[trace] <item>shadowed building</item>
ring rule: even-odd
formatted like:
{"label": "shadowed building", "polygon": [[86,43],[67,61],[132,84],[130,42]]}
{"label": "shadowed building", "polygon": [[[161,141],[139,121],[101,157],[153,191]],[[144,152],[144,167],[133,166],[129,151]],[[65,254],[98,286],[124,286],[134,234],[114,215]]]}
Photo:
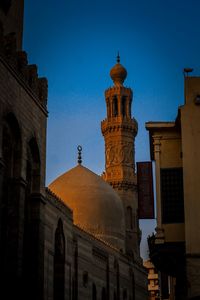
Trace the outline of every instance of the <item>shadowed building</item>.
{"label": "shadowed building", "polygon": [[[200,186],[199,182],[200,174],[200,159],[199,157],[200,145],[200,77],[188,76],[184,77],[185,93],[185,102],[178,110],[178,114],[175,122],[147,122],[146,127],[150,135],[150,143],[151,159],[155,161],[156,191],[157,213],[157,226],[155,236],[149,237],[150,258],[158,270],[162,272],[161,282],[163,299],[168,299],[170,292],[168,286],[170,281],[172,294],[170,299],[200,299],[200,237],[198,231],[200,227]],[[187,72],[192,70],[186,69]]]}
{"label": "shadowed building", "polygon": [[131,116],[132,91],[123,86],[125,70],[118,61],[111,73],[115,86],[106,92],[106,99],[108,103],[108,118],[102,122],[102,131],[105,138],[106,150],[106,172],[103,178],[97,175],[82,165],[79,152],[78,165],[53,181],[47,189],[45,186],[47,103],[47,80],[37,76],[37,66],[28,64],[27,55],[22,49],[23,9],[23,1],[9,1],[3,0],[0,5],[0,18],[1,22],[0,33],[0,258],[1,292],[5,299],[11,299],[15,298],[36,300],[87,299],[118,299],[140,300],[147,299],[147,272],[143,266],[139,251],[140,235],[137,216],[137,198],[134,165],[134,138],[137,132],[137,123]]}

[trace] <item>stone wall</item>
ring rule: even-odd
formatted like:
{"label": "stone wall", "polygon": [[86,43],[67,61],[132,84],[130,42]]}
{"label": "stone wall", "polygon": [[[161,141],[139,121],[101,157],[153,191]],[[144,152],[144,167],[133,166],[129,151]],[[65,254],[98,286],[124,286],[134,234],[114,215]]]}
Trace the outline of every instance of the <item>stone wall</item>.
{"label": "stone wall", "polygon": [[[4,280],[3,285],[8,295],[8,299],[12,297],[12,293],[27,296],[27,290],[23,286],[28,279],[27,272],[31,275],[27,287],[33,290],[32,298],[41,299],[43,294],[43,243],[44,203],[44,195],[46,159],[46,125],[47,111],[46,107],[47,99],[47,83],[46,79],[39,79],[37,75],[37,67],[28,65],[26,53],[22,51],[17,51],[15,34],[4,35],[1,25],[0,28],[0,178],[0,244],[1,242],[0,264],[1,275]],[[31,173],[28,178],[28,164],[31,165]],[[13,289],[9,289],[9,285],[13,285]],[[30,250],[25,252],[25,248]],[[31,261],[27,258],[31,256]]]}
{"label": "stone wall", "polygon": [[[55,195],[48,191],[47,195],[45,237],[45,299],[53,299],[53,282],[54,272],[53,268],[54,252],[54,239],[56,227],[59,219],[62,219],[66,244],[65,251],[65,299],[69,299],[73,295],[74,299],[84,300],[85,299],[93,299],[94,288],[95,290],[97,299],[114,299],[114,295],[119,299],[136,299],[138,300],[147,299],[147,273],[139,261],[135,262],[131,261],[127,256],[123,254],[113,247],[98,239],[73,224],[72,213]],[[75,291],[72,290],[75,286]]]}

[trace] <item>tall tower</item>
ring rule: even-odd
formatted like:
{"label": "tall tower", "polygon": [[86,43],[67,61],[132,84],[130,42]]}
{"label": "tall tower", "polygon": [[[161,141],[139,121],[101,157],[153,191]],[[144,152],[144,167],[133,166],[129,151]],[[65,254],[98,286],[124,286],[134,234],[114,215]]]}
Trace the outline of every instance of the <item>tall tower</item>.
{"label": "tall tower", "polygon": [[127,75],[127,71],[120,63],[120,58],[118,54],[116,65],[110,70],[110,75],[115,85],[105,91],[105,96],[107,111],[107,118],[101,122],[101,128],[105,141],[105,172],[103,176],[106,181],[116,190],[122,200],[124,207],[126,226],[126,253],[132,256],[139,256],[140,232],[138,223],[137,208],[138,210],[137,191],[137,186],[135,170],[135,138],[138,129],[137,122],[131,115],[132,94],[132,90],[123,86],[123,83]]}

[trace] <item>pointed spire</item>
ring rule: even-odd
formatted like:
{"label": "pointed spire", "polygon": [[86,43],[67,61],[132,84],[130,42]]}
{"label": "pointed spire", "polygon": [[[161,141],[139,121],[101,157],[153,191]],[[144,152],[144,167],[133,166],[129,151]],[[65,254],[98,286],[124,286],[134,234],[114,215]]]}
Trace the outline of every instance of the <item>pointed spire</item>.
{"label": "pointed spire", "polygon": [[82,146],[78,145],[77,149],[78,151],[78,164],[81,165],[82,161],[82,155],[81,157],[82,151]]}
{"label": "pointed spire", "polygon": [[118,52],[117,59],[117,63],[120,63],[120,59],[119,50]]}

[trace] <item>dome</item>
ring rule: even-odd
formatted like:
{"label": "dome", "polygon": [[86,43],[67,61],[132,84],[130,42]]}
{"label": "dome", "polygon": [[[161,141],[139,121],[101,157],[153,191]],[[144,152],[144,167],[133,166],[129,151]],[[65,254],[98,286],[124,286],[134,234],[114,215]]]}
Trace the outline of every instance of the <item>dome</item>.
{"label": "dome", "polygon": [[70,207],[73,210],[74,224],[80,227],[86,231],[116,247],[119,249],[124,249],[125,226],[124,221],[124,212],[122,202],[118,195],[111,186],[102,179],[102,178],[85,167],[81,165],[77,165],[76,167],[63,174],[55,180],[49,185],[49,189],[62,199],[66,205]]}
{"label": "dome", "polygon": [[127,72],[125,68],[120,64],[120,58],[118,54],[117,59],[117,64],[111,69],[110,74],[111,77],[115,85],[123,85],[123,83],[127,76]]}

